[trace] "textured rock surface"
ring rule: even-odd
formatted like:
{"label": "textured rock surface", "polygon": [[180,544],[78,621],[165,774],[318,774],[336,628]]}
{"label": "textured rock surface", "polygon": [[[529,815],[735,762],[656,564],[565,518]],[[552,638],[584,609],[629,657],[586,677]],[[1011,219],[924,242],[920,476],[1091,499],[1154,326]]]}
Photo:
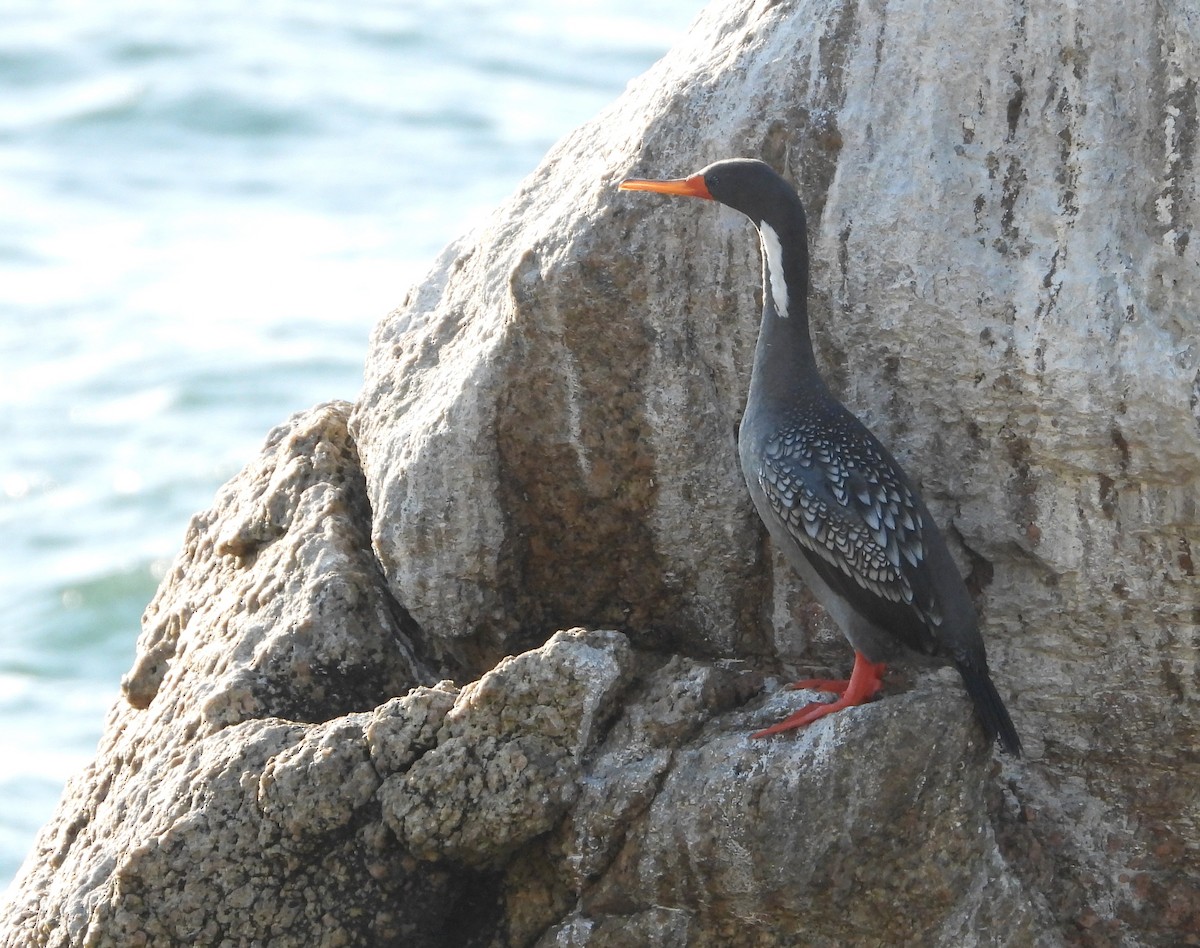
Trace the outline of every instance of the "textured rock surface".
{"label": "textured rock surface", "polygon": [[547,832],[559,821],[578,793],[583,761],[603,723],[615,711],[614,702],[632,665],[624,636],[595,633],[595,642],[559,634],[538,651],[502,661],[495,669],[464,690],[446,716],[435,745],[398,776],[386,778],[380,792],[384,820],[407,851],[422,859],[448,858],[466,864],[494,864],[528,840]]}
{"label": "textured rock surface", "polygon": [[383,832],[361,814],[379,785],[360,722],[385,694],[401,693],[429,677],[405,635],[411,622],[389,596],[367,542],[364,484],[346,429],[346,405],[317,408],[272,432],[262,456],[220,492],[213,509],[194,518],[179,558],[147,612],[136,665],[123,683],[127,699],[112,710],[94,763],[69,783],[59,812],[43,830],[5,909],[5,945],[218,943],[229,932],[278,944],[326,943],[354,933],[362,943],[395,927],[373,904],[415,897],[429,901],[428,925],[440,931],[439,910],[452,911],[457,890],[435,874],[376,871]]}
{"label": "textured rock surface", "polygon": [[[712,6],[681,45],[594,123],[571,135],[484,228],[450,246],[426,281],[379,327],[348,433],[344,406],[328,406],[292,420],[193,527],[178,565],[149,609],[136,663],[93,766],[75,780],[12,891],[1,930],[5,944],[440,944],[471,945],[1200,944],[1200,723],[1200,596],[1193,563],[1200,454],[1196,192],[1198,19],[1184,5],[997,6],[732,0]],[[751,743],[744,734],[802,700],[762,678],[792,664],[848,666],[849,655],[765,544],[740,482],[733,440],[756,324],[757,246],[742,219],[709,206],[617,194],[622,176],[682,174],[728,154],[760,154],[797,182],[810,210],[816,348],[832,382],[920,480],[978,594],[994,668],[1030,755],[997,771],[952,674],[926,671],[873,705],[829,718],[794,738]],[[578,624],[613,632],[551,633]]]}
{"label": "textured rock surface", "polygon": [[221,492],[212,511],[194,517],[180,555],[145,614],[136,663],[121,685],[129,704],[141,710],[155,705],[153,714],[137,720],[180,721],[197,736],[246,720],[276,715],[309,722],[376,705],[380,694],[396,693],[432,676],[416,659],[408,634],[416,628],[381,583],[377,562],[371,555],[363,527],[369,512],[355,450],[346,432],[346,405],[323,406],[271,432],[262,456]]}
{"label": "textured rock surface", "polygon": [[[689,734],[663,728],[636,705],[614,731],[593,772],[595,800],[577,816],[563,849],[582,849],[596,839],[607,844],[609,865],[594,857],[575,869],[575,888],[584,894],[577,911],[542,937],[541,944],[589,944],[599,930],[628,944],[652,944],[666,917],[686,938],[665,939],[664,944],[731,945],[798,943],[811,945],[906,944],[1035,943],[1041,926],[1032,903],[1000,853],[991,825],[999,795],[984,747],[945,675],[934,676],[915,691],[847,718],[830,731],[811,729],[794,742],[749,741],[747,729],[778,714],[724,715]],[[667,668],[649,682],[650,707],[669,714],[673,706],[701,720],[721,705],[701,695],[726,674],[704,665]],[[958,720],[932,739],[922,721],[924,713]],[[621,798],[652,777],[658,781],[652,797],[634,792],[645,812]],[[725,682],[724,701],[738,693]],[[650,763],[629,772],[631,759]],[[858,763],[864,755],[872,761],[868,772]]]}

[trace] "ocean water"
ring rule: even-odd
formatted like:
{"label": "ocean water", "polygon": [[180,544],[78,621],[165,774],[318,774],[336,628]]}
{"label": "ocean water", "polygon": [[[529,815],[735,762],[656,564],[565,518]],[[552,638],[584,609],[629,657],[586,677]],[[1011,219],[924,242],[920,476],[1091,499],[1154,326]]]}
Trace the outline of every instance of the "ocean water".
{"label": "ocean water", "polygon": [[440,248],[508,194],[557,138],[595,113],[664,52],[698,12],[702,2],[499,0],[269,3],[6,0],[0,13],[0,889],[7,885],[61,794],[64,781],[91,757],[121,676],[131,664],[142,611],[179,547],[187,521],[258,450],[267,431],[295,411],[332,398],[356,397],[371,327],[427,268]]}

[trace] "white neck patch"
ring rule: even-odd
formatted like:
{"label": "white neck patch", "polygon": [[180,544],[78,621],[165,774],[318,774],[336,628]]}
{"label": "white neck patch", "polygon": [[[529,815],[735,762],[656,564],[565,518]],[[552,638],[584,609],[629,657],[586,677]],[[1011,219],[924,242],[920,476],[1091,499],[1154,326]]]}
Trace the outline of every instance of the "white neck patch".
{"label": "white neck patch", "polygon": [[788,291],[784,276],[781,244],[777,234],[769,224],[762,222],[759,226],[764,262],[764,283],[768,285],[779,318],[788,318]]}

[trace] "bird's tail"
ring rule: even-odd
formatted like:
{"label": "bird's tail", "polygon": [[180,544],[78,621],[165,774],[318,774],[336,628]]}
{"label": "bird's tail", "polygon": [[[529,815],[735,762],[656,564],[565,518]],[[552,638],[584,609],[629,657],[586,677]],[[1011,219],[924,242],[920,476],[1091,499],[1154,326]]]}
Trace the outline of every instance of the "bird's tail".
{"label": "bird's tail", "polygon": [[967,692],[972,701],[977,716],[990,742],[999,739],[1002,748],[1006,753],[1016,756],[1021,754],[1021,742],[1008,712],[987,671],[965,661],[955,661],[956,666],[963,680]]}

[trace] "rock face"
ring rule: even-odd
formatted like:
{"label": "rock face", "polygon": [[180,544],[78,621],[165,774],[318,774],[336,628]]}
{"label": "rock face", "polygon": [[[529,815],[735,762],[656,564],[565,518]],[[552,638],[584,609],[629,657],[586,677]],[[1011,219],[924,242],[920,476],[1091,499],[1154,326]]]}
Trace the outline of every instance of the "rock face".
{"label": "rock face", "polygon": [[[138,655],[93,766],[75,779],[11,891],[1,927],[5,945],[287,944],[573,945],[1200,944],[1200,759],[1196,497],[1200,488],[1200,378],[1196,167],[1200,28],[1186,5],[1019,6],[730,0],[710,7],[683,43],[594,122],[567,138],[486,226],[449,247],[429,276],[376,330],[362,399],[295,417],[192,527],[179,562],[148,611]],[[798,184],[809,209],[817,354],[832,383],[919,480],[977,593],[993,667],[1029,754],[999,766],[981,742],[953,674],[924,671],[877,703],[827,718],[795,737],[753,742],[745,734],[805,699],[777,690],[779,672],[849,664],[849,654],[766,543],[741,485],[733,439],[757,325],[758,249],[744,220],[710,206],[619,195],[623,176],[676,176],[736,154],[763,156]]]}

